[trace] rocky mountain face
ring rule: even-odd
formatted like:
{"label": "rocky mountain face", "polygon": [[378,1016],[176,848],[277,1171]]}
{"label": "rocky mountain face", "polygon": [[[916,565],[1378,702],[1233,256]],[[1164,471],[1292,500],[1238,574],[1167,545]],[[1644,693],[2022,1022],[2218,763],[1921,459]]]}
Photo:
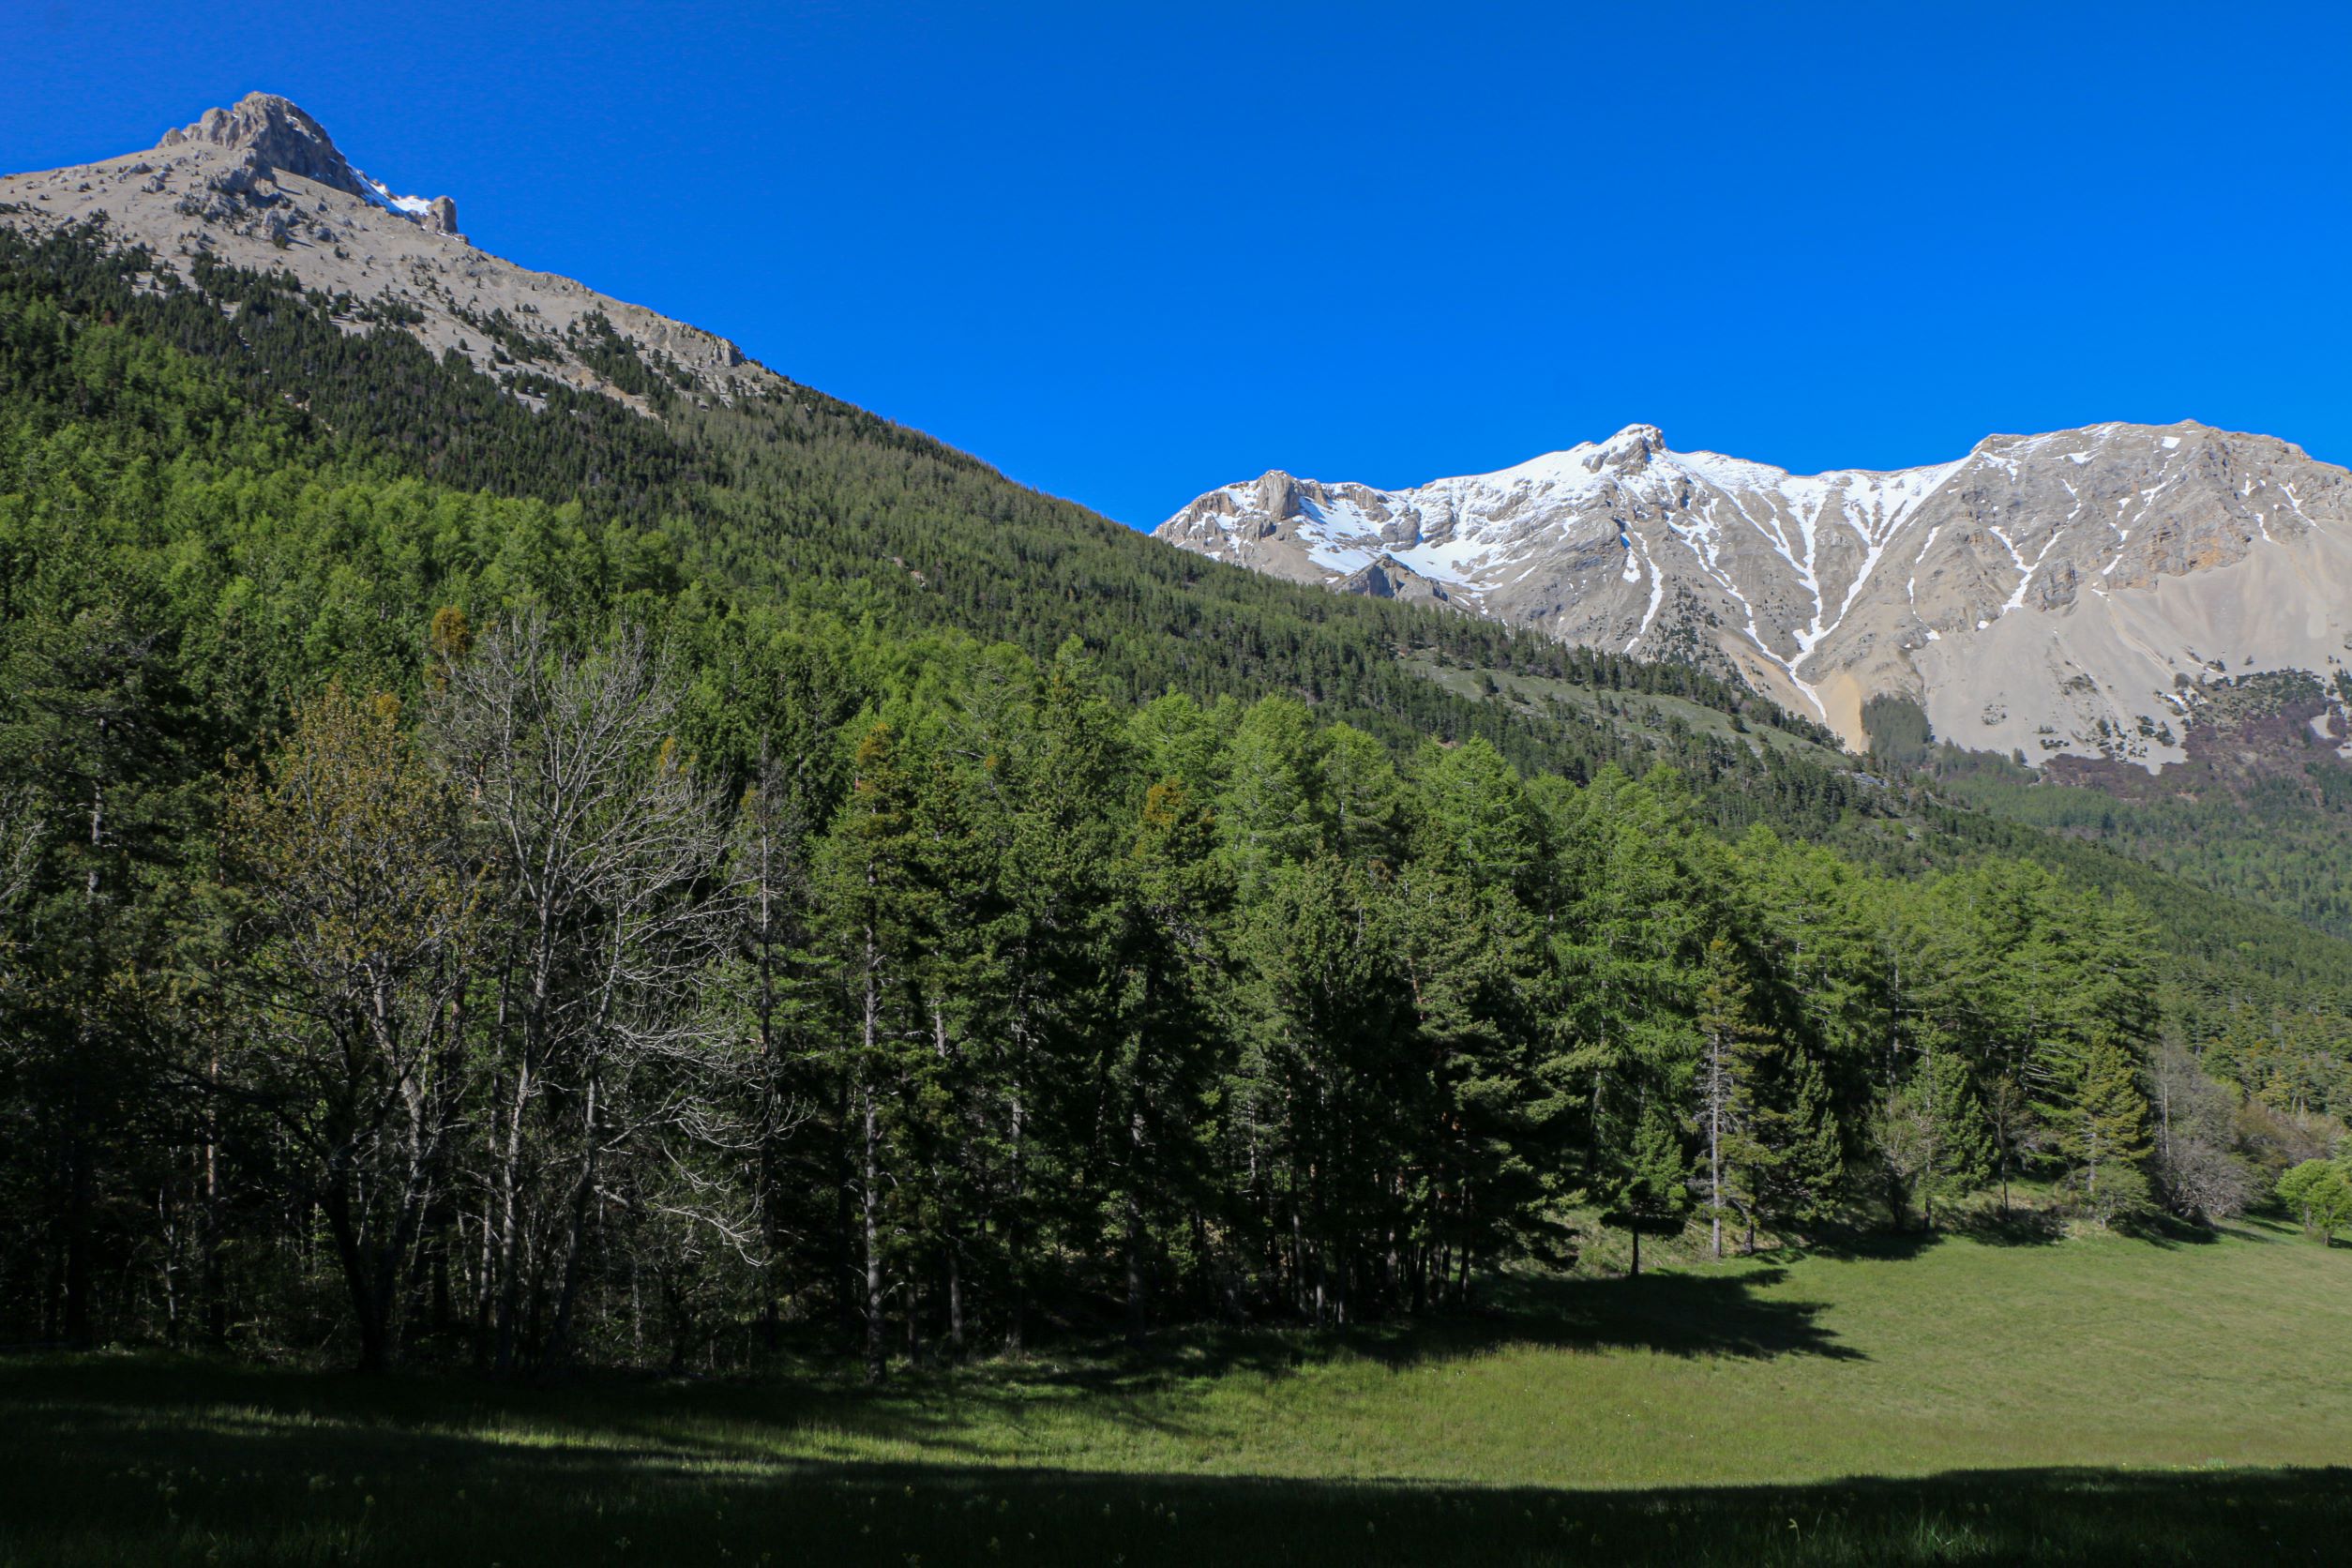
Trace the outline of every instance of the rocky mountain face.
{"label": "rocky mountain face", "polygon": [[223,149],[233,156],[229,167],[236,173],[223,186],[242,193],[280,174],[294,174],[364,201],[374,202],[439,234],[457,234],[455,203],[446,196],[431,199],[392,196],[386,188],[361,175],[338,150],[322,126],[287,99],[257,92],[231,109],[211,109],[189,127],[165,131],[158,151],[202,143]]}
{"label": "rocky mountain face", "polygon": [[2110,424],[2041,435],[1988,437],[1958,461],[1894,472],[1839,471],[1806,476],[1714,453],[1672,451],[1657,429],[1642,425],[1501,471],[1395,490],[1300,479],[1278,472],[1203,494],[1160,526],[1155,535],[1195,552],[1336,590],[1432,600],[1612,651],[1684,658],[1728,672],[1862,746],[1862,704],[1882,694],[1919,701],[1939,736],[1965,746],[2019,753],[2031,762],[2067,754],[2157,767],[2182,758],[2201,684],[2260,671],[2308,670],[2332,686],[2352,653],[2352,475],[2282,441],[2185,423],[2164,427]]}
{"label": "rocky mountain face", "polygon": [[645,362],[681,385],[724,400],[775,382],[728,340],[553,275],[531,271],[475,249],[460,234],[454,200],[400,195],[354,167],[316,120],[281,96],[258,93],[164,133],[154,148],[69,169],[0,176],[0,220],[36,231],[96,223],[122,246],[143,245],[182,282],[190,282],[199,255],[238,267],[291,272],[304,287],[347,301],[346,329],[358,333],[387,324],[414,333],[437,354],[454,350],[529,400],[532,378],[545,376],[638,403],[599,373],[595,362],[609,331],[632,345]]}

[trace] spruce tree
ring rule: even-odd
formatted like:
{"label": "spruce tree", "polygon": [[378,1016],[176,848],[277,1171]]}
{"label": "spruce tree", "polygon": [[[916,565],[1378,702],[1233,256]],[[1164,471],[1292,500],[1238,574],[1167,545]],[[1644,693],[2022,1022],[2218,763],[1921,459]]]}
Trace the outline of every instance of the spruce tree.
{"label": "spruce tree", "polygon": [[2153,1149],[2147,1101],[2138,1084],[2135,1063],[2119,1039],[2103,1026],[2095,1026],[2087,1038],[2067,1044],[2057,1052],[2060,1067],[2043,1116],[2054,1133],[2057,1150],[2071,1168],[2065,1182],[2081,1211],[2100,1226],[2142,1213],[2149,1204],[2149,1188],[2143,1165]]}
{"label": "spruce tree", "polygon": [[1650,1099],[1635,1114],[1622,1143],[1605,1152],[1605,1223],[1622,1224],[1628,1231],[1631,1248],[1628,1277],[1639,1276],[1642,1233],[1666,1234],[1679,1230],[1689,1204],[1691,1164],[1681,1126],[1661,1099]]}
{"label": "spruce tree", "polygon": [[856,1193],[862,1275],[860,1296],[867,1379],[879,1383],[886,1373],[884,1305],[887,1281],[886,1188],[897,1174],[887,1168],[889,1130],[902,1079],[901,1053],[912,1030],[909,988],[916,957],[927,934],[930,898],[922,872],[914,776],[901,756],[902,744],[889,724],[876,720],[856,745],[849,794],[824,850],[823,891],[830,916],[829,944],[844,981],[848,1030],[834,1053],[847,1092],[847,1113],[856,1152],[850,1189]]}
{"label": "spruce tree", "polygon": [[1765,1154],[1756,1170],[1757,1208],[1776,1225],[1819,1220],[1832,1212],[1845,1179],[1844,1139],[1827,1074],[1816,1055],[1786,1048],[1767,1098],[1757,1112],[1756,1139]]}
{"label": "spruce tree", "polygon": [[1933,1152],[1917,1186],[1924,1225],[1934,1229],[1936,1204],[1955,1202],[1982,1189],[1990,1179],[1994,1164],[1992,1132],[1967,1062],[1953,1049],[1932,1053],[1916,1075],[1913,1085],[1925,1098],[1925,1112],[1933,1133]]}
{"label": "spruce tree", "polygon": [[1750,990],[1739,952],[1727,939],[1719,935],[1709,941],[1694,1024],[1699,1046],[1696,1082],[1697,1136],[1703,1151],[1703,1208],[1708,1216],[1711,1255],[1721,1259],[1725,1218],[1746,1215],[1752,1239],[1756,1211],[1773,1153],[1761,1138],[1761,1074],[1776,1044],[1754,1018]]}

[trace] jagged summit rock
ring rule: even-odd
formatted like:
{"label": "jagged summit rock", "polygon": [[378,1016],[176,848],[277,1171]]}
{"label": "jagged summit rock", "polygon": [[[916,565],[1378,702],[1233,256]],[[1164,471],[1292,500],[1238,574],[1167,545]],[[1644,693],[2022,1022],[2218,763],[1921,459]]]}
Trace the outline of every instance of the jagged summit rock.
{"label": "jagged summit rock", "polygon": [[1596,468],[1604,464],[1625,467],[1637,467],[1647,463],[1653,454],[1666,449],[1665,438],[1658,427],[1646,424],[1632,424],[1623,428],[1595,448],[1588,466]]}
{"label": "jagged summit rock", "polygon": [[322,126],[290,100],[276,95],[258,92],[249,95],[231,109],[212,108],[188,128],[167,131],[158,145],[165,149],[191,142],[204,142],[236,152],[250,153],[260,165],[306,177],[354,195],[365,194],[356,174]]}
{"label": "jagged summit rock", "polygon": [[1879,694],[1919,701],[1944,739],[2041,760],[2068,753],[2157,765],[2181,759],[2199,682],[2267,670],[2308,670],[2352,701],[2352,475],[2284,442],[2185,421],[1987,437],[1957,461],[1891,472],[1850,470],[1806,475],[1713,453],[1673,451],[1656,427],[1642,424],[1513,467],[1396,490],[1273,475],[1207,492],[1161,525],[1157,535],[1183,548],[1293,580],[1383,596],[1411,595],[1611,651],[1683,658],[1734,677],[1862,746],[1862,706]]}
{"label": "jagged summit rock", "polygon": [[341,154],[323,126],[291,100],[278,95],[255,91],[229,109],[213,108],[188,127],[167,131],[158,145],[158,151],[201,142],[238,155],[238,166],[253,173],[289,173],[383,206],[438,234],[457,234],[456,205],[450,197],[421,198],[394,196],[384,185],[369,179]]}
{"label": "jagged summit rock", "polygon": [[193,282],[196,256],[267,273],[290,273],[305,288],[352,302],[344,329],[409,331],[436,354],[457,353],[529,401],[543,401],[548,378],[647,407],[606,375],[608,333],[635,350],[656,376],[722,400],[778,384],[726,339],[600,294],[568,279],[529,271],[475,248],[459,232],[454,200],[403,195],[352,162],[323,124],[286,97],[259,91],[164,133],[152,149],[59,170],[0,176],[0,221],[37,232],[94,224],[121,246],[142,245],[184,283]]}

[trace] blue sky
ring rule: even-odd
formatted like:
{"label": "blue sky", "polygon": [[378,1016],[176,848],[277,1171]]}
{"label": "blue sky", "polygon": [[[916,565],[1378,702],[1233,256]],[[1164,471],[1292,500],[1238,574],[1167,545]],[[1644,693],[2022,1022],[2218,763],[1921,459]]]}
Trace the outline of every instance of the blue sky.
{"label": "blue sky", "polygon": [[285,93],[318,115],[357,164],[406,191],[452,194],[476,244],[722,332],[782,372],[930,431],[1028,482],[1147,527],[1200,490],[1270,468],[1392,485],[1497,467],[1644,420],[1670,440],[1794,467],[1902,465],[1953,457],[1988,431],[2184,417],[2279,434],[2335,461],[2352,460],[2352,7],[2284,5],[931,6],[90,5],[7,0],[8,34],[26,48],[0,106],[0,167],[32,169],[114,155],[256,87]]}

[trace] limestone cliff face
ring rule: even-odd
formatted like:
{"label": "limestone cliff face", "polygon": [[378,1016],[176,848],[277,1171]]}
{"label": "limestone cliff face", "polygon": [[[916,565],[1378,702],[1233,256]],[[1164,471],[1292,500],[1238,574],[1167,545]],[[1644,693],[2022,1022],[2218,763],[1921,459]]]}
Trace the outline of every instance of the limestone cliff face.
{"label": "limestone cliff face", "polygon": [[[454,350],[529,400],[530,379],[540,374],[632,401],[592,368],[593,341],[607,324],[657,370],[710,398],[728,399],[778,384],[725,339],[552,275],[533,272],[475,249],[460,233],[452,198],[403,196],[354,166],[319,122],[283,97],[257,93],[165,133],[153,149],[72,168],[0,177],[0,221],[37,231],[96,222],[122,245],[142,245],[186,282],[197,253],[241,267],[290,271],[304,287],[393,309],[372,312],[419,338],[437,354]],[[349,330],[377,330],[377,323],[354,311]]]}
{"label": "limestone cliff face", "polygon": [[1156,531],[1180,547],[1289,578],[1364,593],[1409,580],[1458,608],[1620,652],[1683,657],[1737,676],[1797,711],[1822,717],[1860,746],[1862,703],[1879,693],[1919,700],[1942,737],[1981,748],[2128,759],[2152,767],[2179,758],[2192,706],[2183,692],[2221,671],[2301,668],[2331,679],[2352,650],[2352,475],[2282,441],[2185,423],[2164,427],[2112,424],[2035,436],[1991,436],[1957,461],[1896,472],[1839,471],[1808,476],[1715,454],[1673,452],[1655,427],[1640,426],[1506,470],[1394,491],[1271,475],[1200,496]]}

